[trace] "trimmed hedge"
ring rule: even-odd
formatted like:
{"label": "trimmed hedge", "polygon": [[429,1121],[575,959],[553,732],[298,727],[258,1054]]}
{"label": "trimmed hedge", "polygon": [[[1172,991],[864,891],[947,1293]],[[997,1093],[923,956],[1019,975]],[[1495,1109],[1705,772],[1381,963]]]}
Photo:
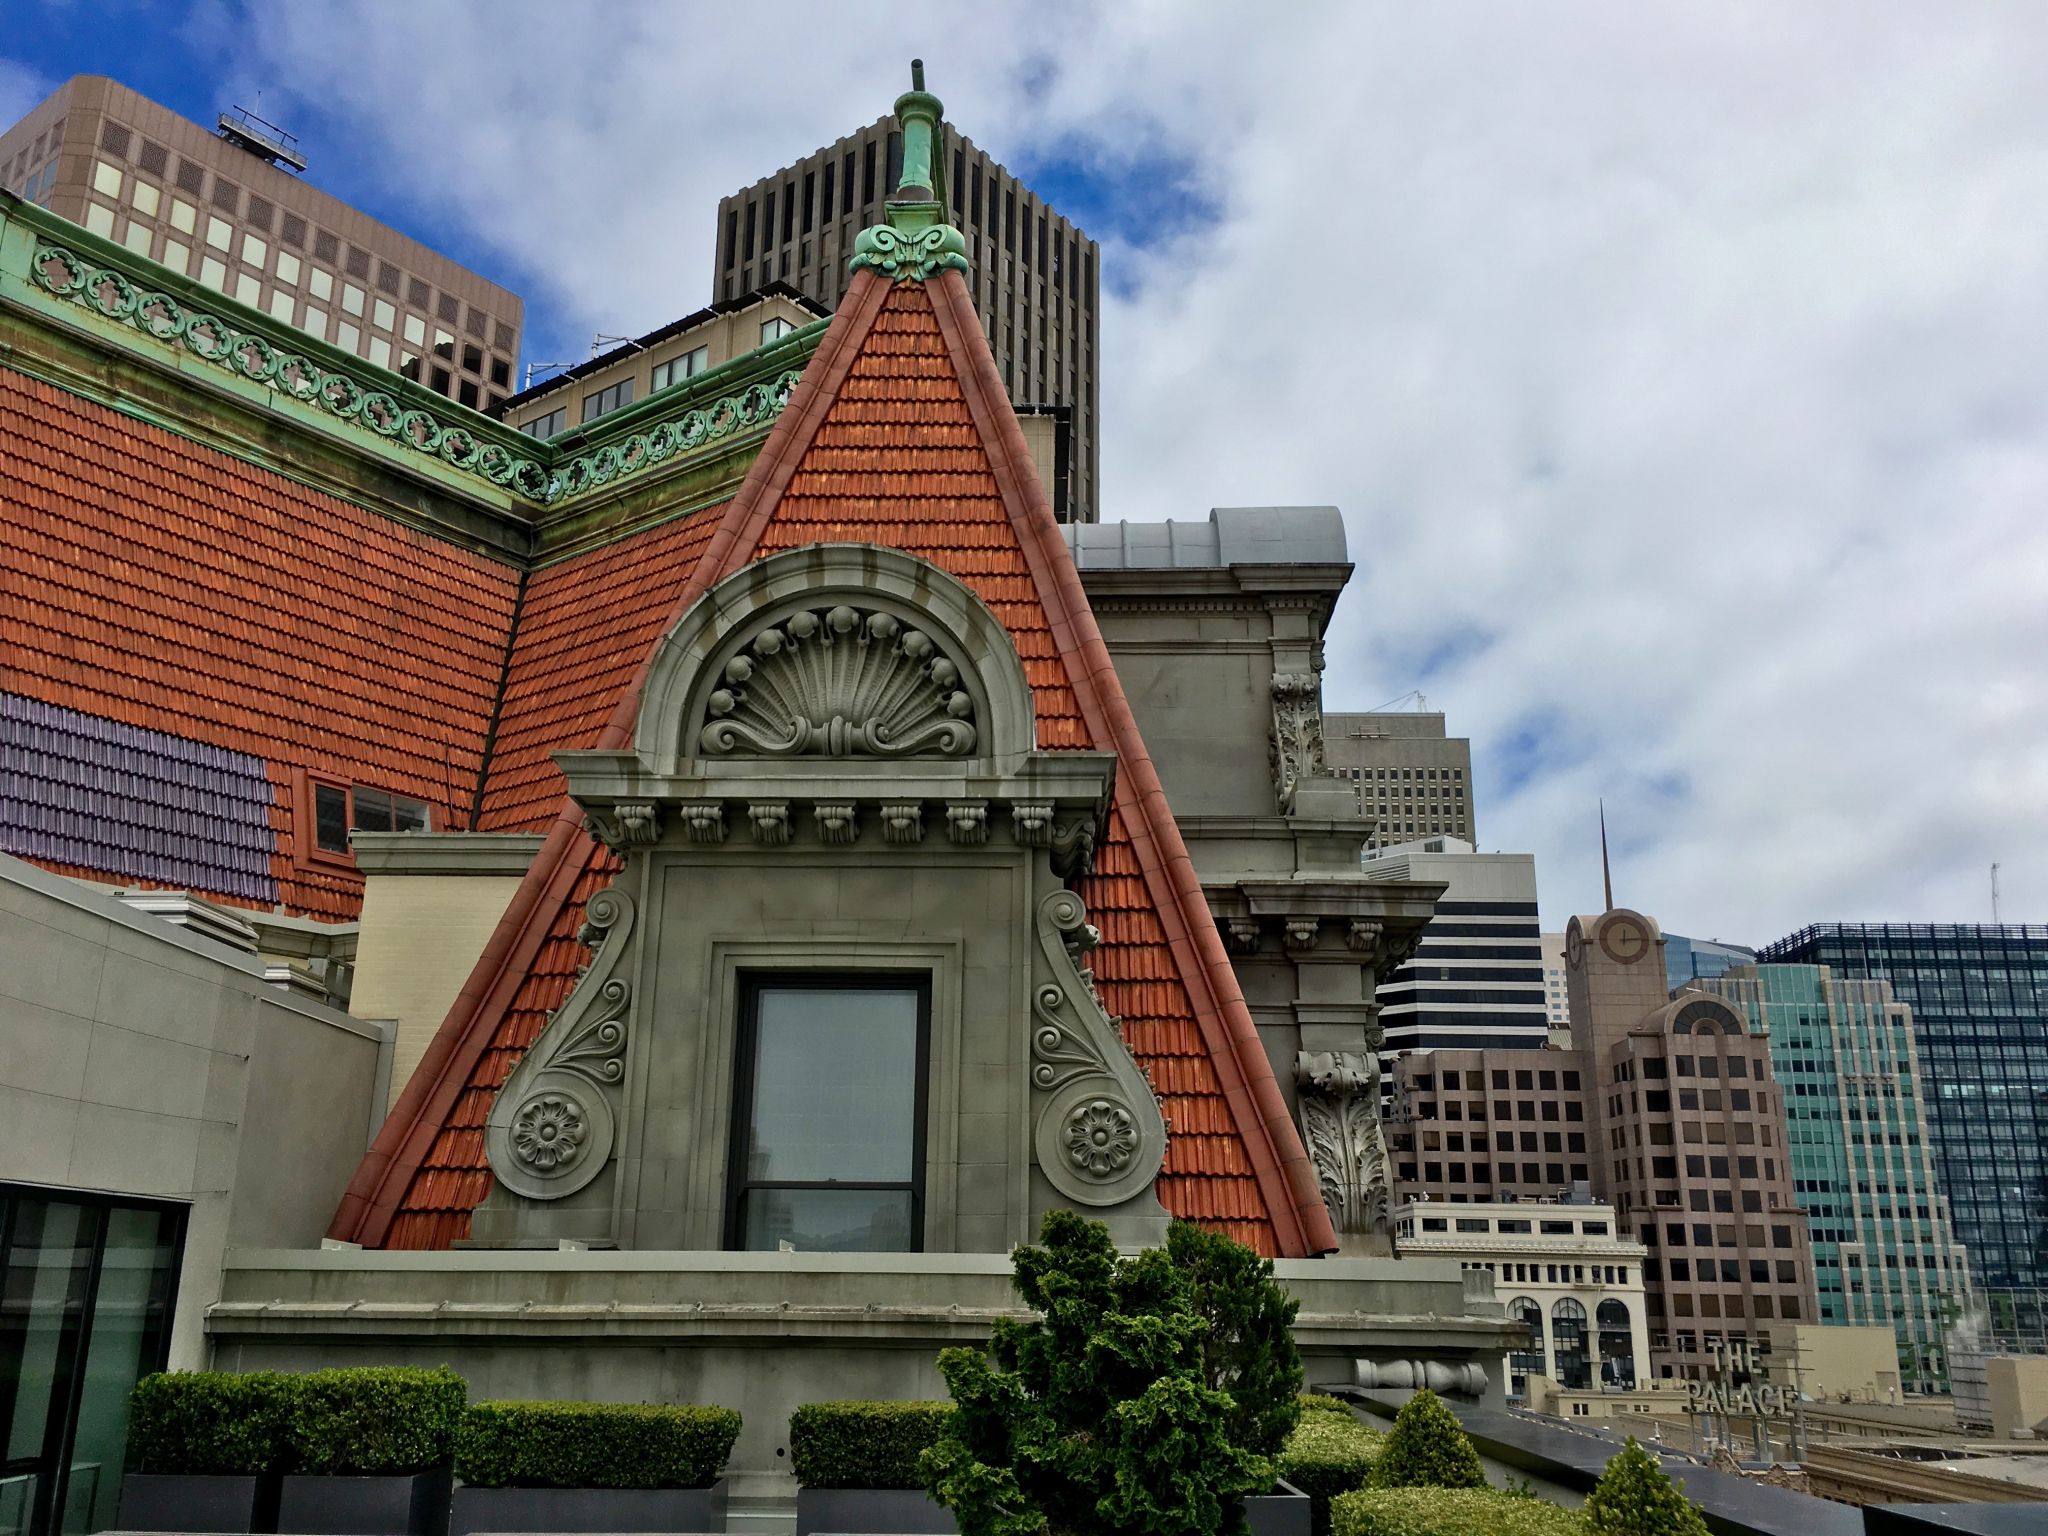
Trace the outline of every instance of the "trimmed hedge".
{"label": "trimmed hedge", "polygon": [[295,1378],[282,1373],[174,1372],[144,1376],[133,1389],[128,1434],[129,1464],[143,1474],[256,1476],[286,1461],[286,1421]]}
{"label": "trimmed hedge", "polygon": [[723,1407],[565,1402],[489,1401],[470,1405],[462,1415],[454,1439],[455,1470],[463,1482],[472,1486],[601,1489],[661,1489],[706,1487],[718,1479],[742,1425],[740,1413]]}
{"label": "trimmed hedge", "polygon": [[1358,1491],[1340,1495],[1331,1505],[1333,1536],[1588,1536],[1586,1524],[1579,1513],[1538,1499],[1512,1496],[1485,1488],[1409,1487]]}
{"label": "trimmed hedge", "polygon": [[792,1470],[801,1486],[815,1488],[880,1489],[918,1489],[924,1486],[919,1466],[921,1455],[939,1439],[955,1406],[947,1401],[887,1401],[849,1400],[800,1405],[789,1420],[789,1447]]}
{"label": "trimmed hedge", "polygon": [[449,1465],[455,1430],[467,1400],[464,1380],[447,1368],[380,1367],[330,1369],[299,1375],[289,1393],[288,1434],[293,1469],[315,1475],[406,1475]]}
{"label": "trimmed hedge", "polygon": [[1407,1488],[1418,1487],[1484,1489],[1487,1485],[1481,1462],[1458,1420],[1434,1393],[1425,1388],[1416,1392],[1400,1409],[1372,1474],[1371,1485],[1377,1488]]}
{"label": "trimmed hedge", "polygon": [[1337,1495],[1364,1487],[1386,1443],[1385,1436],[1355,1420],[1347,1408],[1341,1413],[1318,1407],[1308,1407],[1284,1446],[1277,1464],[1278,1475],[1312,1498],[1312,1527],[1320,1533],[1329,1529],[1330,1501]]}
{"label": "trimmed hedge", "polygon": [[1303,1413],[1326,1412],[1340,1414],[1350,1420],[1353,1416],[1351,1406],[1342,1399],[1325,1393],[1305,1392],[1298,1395],[1298,1400]]}

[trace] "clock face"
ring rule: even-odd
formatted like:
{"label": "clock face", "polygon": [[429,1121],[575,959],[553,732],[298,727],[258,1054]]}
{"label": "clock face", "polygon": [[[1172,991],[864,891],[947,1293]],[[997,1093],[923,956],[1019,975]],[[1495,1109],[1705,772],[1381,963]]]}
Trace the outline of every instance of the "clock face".
{"label": "clock face", "polygon": [[1566,942],[1566,956],[1568,967],[1575,970],[1582,968],[1585,954],[1585,939],[1582,931],[1576,924],[1568,930]]}
{"label": "clock face", "polygon": [[1649,934],[1643,925],[1635,918],[1618,916],[1609,919],[1601,925],[1598,935],[1600,946],[1610,959],[1622,964],[1631,964],[1643,958],[1650,947]]}

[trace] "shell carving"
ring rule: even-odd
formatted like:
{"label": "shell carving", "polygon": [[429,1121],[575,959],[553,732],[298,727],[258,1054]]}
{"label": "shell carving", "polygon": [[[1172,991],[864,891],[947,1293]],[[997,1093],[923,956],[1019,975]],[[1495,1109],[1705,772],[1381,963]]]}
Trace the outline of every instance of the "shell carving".
{"label": "shell carving", "polygon": [[706,755],[870,757],[963,756],[973,752],[977,739],[972,698],[961,686],[961,670],[924,631],[905,627],[894,615],[839,605],[823,611],[801,611],[758,632],[724,665],[717,688],[709,695],[698,744]]}

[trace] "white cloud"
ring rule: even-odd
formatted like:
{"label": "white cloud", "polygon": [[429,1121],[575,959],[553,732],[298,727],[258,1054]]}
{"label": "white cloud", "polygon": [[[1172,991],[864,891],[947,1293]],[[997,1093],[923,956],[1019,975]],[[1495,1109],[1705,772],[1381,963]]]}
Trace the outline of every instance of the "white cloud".
{"label": "white cloud", "polygon": [[2048,920],[2048,99],[2037,87],[2048,17],[2032,7],[1309,7],[1175,6],[726,10],[373,5],[264,11],[242,61],[355,123],[366,152],[506,251],[558,339],[655,325],[706,300],[717,197],[884,111],[918,51],[958,125],[1006,159],[1062,150],[1123,167],[1189,160],[1221,212],[1216,225],[1107,257],[1137,280],[1103,319],[1104,473],[1109,515],[1199,517],[1210,504],[1335,501],[1346,510],[1359,569],[1330,648],[1329,702],[1356,709],[1419,685],[1477,745],[1483,843],[1536,852],[1549,920],[1598,901],[1593,801],[1607,798],[1620,896],[1680,931],[1762,941],[1812,919],[1986,919],[1988,863],[2003,862],[2007,919]]}
{"label": "white cloud", "polygon": [[28,66],[12,59],[0,57],[0,126],[12,125],[42,101],[53,88],[53,84]]}

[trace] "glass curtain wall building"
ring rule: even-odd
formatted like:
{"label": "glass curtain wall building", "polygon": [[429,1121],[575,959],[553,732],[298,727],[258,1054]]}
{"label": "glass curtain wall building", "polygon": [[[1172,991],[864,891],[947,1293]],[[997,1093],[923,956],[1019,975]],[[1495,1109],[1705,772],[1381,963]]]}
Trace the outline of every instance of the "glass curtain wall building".
{"label": "glass curtain wall building", "polygon": [[1955,1235],[1968,1249],[1976,1283],[1997,1314],[2001,1292],[2024,1298],[2048,1286],[2048,926],[1986,925],[1827,924],[1806,928],[1761,950],[1764,962],[1827,965],[1836,977],[1882,979],[1912,1012],[1937,1177],[1950,1202]]}
{"label": "glass curtain wall building", "polygon": [[1753,1033],[1766,1033],[1783,1099],[1796,1202],[1808,1213],[1821,1321],[1835,1324],[1891,1326],[1898,1335],[1901,1383],[1921,1392],[1947,1390],[1944,1328],[1965,1310],[1972,1286],[1966,1256],[1954,1238],[1949,1209],[1935,1174],[1912,1017],[1885,981],[1836,979],[1825,966],[1736,967],[1716,979],[1694,982],[1747,1012]]}

